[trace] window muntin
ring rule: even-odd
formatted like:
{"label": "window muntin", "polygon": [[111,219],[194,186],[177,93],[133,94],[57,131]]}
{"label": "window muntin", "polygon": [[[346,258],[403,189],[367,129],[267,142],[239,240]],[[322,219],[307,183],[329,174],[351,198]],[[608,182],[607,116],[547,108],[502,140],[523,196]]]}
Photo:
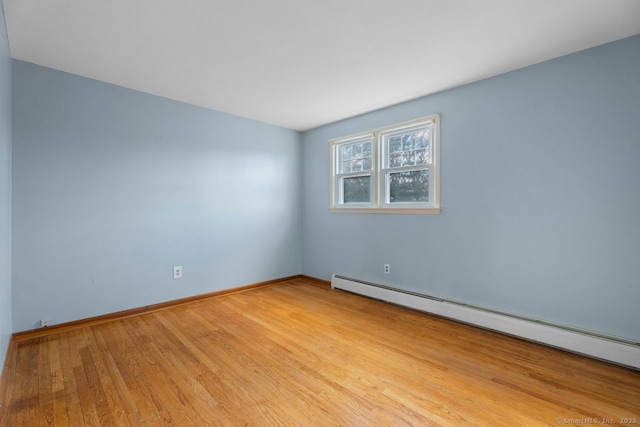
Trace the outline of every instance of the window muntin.
{"label": "window muntin", "polygon": [[336,212],[426,213],[431,214],[440,212],[439,199],[439,115],[433,115],[428,117],[352,136],[330,141],[332,169],[331,180],[331,211]]}

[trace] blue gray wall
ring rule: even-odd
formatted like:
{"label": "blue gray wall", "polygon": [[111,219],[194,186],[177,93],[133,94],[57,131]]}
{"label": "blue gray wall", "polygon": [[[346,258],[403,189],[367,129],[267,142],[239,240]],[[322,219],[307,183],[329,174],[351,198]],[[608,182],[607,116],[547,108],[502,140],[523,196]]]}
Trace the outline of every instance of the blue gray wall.
{"label": "blue gray wall", "polygon": [[[303,273],[327,280],[335,273],[634,339],[640,339],[640,83],[640,37],[633,37],[313,130],[303,133]],[[329,213],[329,139],[432,114],[441,113],[441,157],[442,213],[436,216]],[[391,274],[383,274],[383,263],[391,263]]]}
{"label": "blue gray wall", "polygon": [[[14,60],[13,85],[13,331],[33,329],[42,318],[59,323],[301,273],[300,136],[298,132],[176,102]],[[172,280],[172,267],[183,265],[184,279]]]}
{"label": "blue gray wall", "polygon": [[0,369],[1,371],[12,330],[11,317],[12,310],[11,303],[11,133],[11,99],[12,95],[11,82],[11,61],[3,9],[0,1]]}

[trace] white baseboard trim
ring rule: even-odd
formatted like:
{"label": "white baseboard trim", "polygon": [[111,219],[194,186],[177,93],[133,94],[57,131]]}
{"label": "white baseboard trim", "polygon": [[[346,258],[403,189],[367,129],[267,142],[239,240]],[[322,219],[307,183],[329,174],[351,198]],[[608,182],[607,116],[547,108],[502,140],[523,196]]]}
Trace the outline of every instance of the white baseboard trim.
{"label": "white baseboard trim", "polygon": [[640,369],[640,344],[616,337],[611,337],[593,332],[581,330],[523,317],[435,297],[429,296],[345,277],[333,274],[331,282],[332,289],[340,289],[433,314],[518,337],[636,369]]}

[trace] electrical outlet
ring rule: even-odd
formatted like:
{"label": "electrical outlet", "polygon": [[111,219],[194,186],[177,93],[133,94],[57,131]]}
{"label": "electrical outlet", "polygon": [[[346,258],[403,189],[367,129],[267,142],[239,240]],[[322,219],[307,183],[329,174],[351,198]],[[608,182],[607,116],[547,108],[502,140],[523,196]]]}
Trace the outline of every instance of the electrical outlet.
{"label": "electrical outlet", "polygon": [[384,273],[386,274],[390,274],[390,264],[384,264]]}
{"label": "electrical outlet", "polygon": [[173,269],[173,279],[181,279],[183,274],[183,270],[182,266],[174,266]]}
{"label": "electrical outlet", "polygon": [[51,325],[51,321],[48,319],[41,319],[39,323],[40,323],[40,327],[47,327]]}

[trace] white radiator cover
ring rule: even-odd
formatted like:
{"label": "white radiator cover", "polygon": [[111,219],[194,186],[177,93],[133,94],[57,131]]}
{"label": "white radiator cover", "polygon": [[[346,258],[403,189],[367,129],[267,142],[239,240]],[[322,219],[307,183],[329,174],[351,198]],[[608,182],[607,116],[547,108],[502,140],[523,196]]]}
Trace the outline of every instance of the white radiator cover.
{"label": "white radiator cover", "polygon": [[620,338],[564,326],[529,318],[435,297],[416,293],[333,274],[331,282],[332,288],[339,289],[437,315],[533,341],[640,370],[640,343]]}

